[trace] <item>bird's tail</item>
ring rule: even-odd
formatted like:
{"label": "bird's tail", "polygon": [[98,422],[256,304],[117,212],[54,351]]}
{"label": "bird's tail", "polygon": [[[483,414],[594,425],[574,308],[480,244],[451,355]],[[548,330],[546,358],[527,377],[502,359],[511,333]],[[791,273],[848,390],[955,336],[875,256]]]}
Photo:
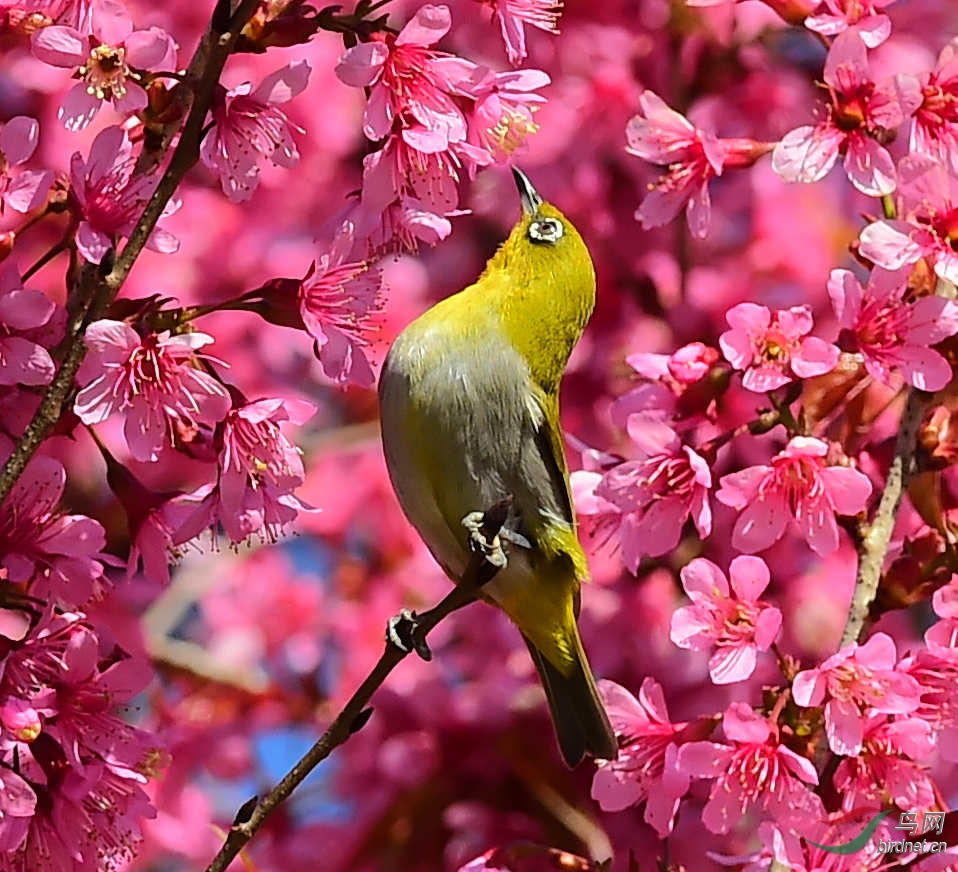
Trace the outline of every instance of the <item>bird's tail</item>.
{"label": "bird's tail", "polygon": [[602,703],[575,624],[571,626],[573,662],[567,675],[558,669],[524,636],[547,698],[562,757],[570,768],[577,766],[586,754],[597,758],[611,760],[617,757],[617,742],[611,725]]}

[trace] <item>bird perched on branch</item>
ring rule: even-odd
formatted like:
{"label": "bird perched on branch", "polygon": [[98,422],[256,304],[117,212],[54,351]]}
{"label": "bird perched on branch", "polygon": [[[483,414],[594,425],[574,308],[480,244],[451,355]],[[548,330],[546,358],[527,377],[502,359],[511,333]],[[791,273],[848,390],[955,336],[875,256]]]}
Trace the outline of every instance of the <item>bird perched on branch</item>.
{"label": "bird perched on branch", "polygon": [[[588,576],[587,561],[577,536],[559,419],[558,387],[570,355],[595,307],[595,270],[583,239],[565,216],[541,198],[523,172],[514,171],[524,214],[475,283],[431,308],[401,332],[388,354],[379,382],[383,445],[389,473],[403,510],[445,572],[458,582],[476,549],[500,570],[482,589],[483,598],[504,610],[524,636],[545,690],[562,754],[567,764],[575,767],[586,754],[605,759],[616,758],[617,743],[597,691],[576,625],[580,585]],[[481,531],[483,511],[509,500],[509,515],[499,535],[489,543]]]}

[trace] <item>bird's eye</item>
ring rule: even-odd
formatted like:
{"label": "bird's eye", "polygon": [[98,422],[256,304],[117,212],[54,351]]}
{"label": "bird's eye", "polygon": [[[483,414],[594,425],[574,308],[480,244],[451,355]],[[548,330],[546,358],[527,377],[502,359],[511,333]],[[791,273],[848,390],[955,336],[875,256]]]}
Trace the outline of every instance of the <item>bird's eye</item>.
{"label": "bird's eye", "polygon": [[564,230],[563,224],[557,219],[549,217],[534,220],[529,226],[528,235],[531,241],[537,243],[554,244],[563,236]]}

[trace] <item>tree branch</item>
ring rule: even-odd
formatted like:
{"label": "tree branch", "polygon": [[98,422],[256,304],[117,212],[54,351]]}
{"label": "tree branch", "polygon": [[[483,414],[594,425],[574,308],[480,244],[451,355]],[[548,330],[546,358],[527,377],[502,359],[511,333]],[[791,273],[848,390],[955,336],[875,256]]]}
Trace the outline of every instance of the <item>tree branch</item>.
{"label": "tree branch", "polygon": [[[261,799],[253,798],[241,807],[222,847],[207,867],[206,872],[223,872],[281,803],[285,801],[313,769],[366,723],[371,710],[366,708],[371,697],[398,664],[413,650],[428,660],[431,656],[424,638],[444,617],[478,599],[481,587],[498,571],[478,552],[472,558],[460,582],[438,605],[421,615],[413,616],[405,614],[390,622],[385,649],[376,664],[321,737],[277,784]],[[505,518],[506,505],[500,504],[485,513],[483,530],[488,542],[496,536]],[[413,626],[409,637],[401,648],[394,640],[395,631],[404,621]]]}
{"label": "tree branch", "polygon": [[[240,31],[259,5],[259,0],[240,0],[230,17],[228,30],[220,32],[211,23],[192,58],[187,75],[193,87],[181,86],[190,109],[177,146],[162,177],[123,249],[113,262],[102,264],[103,270],[88,263],[81,271],[69,295],[70,316],[67,329],[66,349],[62,364],[36,412],[0,473],[0,504],[4,500],[40,444],[49,434],[61,416],[63,404],[71,389],[75,375],[86,353],[83,336],[88,325],[103,314],[122,286],[171,197],[186,174],[198,160],[203,127],[222,70]],[[223,7],[225,0],[218,0],[217,11]]]}
{"label": "tree branch", "polygon": [[864,630],[870,607],[877,595],[884,560],[886,556],[902,496],[915,467],[915,449],[918,430],[924,413],[933,395],[924,393],[913,388],[908,391],[905,409],[903,413],[894,454],[877,512],[861,544],[856,584],[840,646],[859,641]]}

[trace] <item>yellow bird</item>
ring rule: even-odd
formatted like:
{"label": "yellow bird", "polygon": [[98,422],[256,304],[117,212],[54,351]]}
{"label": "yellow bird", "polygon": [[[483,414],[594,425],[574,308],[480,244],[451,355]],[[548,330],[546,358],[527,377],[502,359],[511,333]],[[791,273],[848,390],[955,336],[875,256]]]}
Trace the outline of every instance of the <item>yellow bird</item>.
{"label": "yellow bird", "polygon": [[[513,169],[524,214],[475,283],[429,309],[398,336],[385,361],[379,383],[383,447],[391,480],[404,512],[451,580],[460,580],[478,543],[502,568],[483,589],[483,597],[503,610],[523,634],[545,690],[563,758],[571,767],[588,754],[608,760],[617,757],[617,743],[597,690],[576,626],[580,584],[589,577],[586,558],[578,539],[559,420],[558,390],[566,364],[591,315],[595,300],[595,271],[588,251],[579,233],[558,209],[542,200],[524,173]],[[511,500],[510,514],[497,540],[486,544],[479,529],[482,513],[503,500]]]}

